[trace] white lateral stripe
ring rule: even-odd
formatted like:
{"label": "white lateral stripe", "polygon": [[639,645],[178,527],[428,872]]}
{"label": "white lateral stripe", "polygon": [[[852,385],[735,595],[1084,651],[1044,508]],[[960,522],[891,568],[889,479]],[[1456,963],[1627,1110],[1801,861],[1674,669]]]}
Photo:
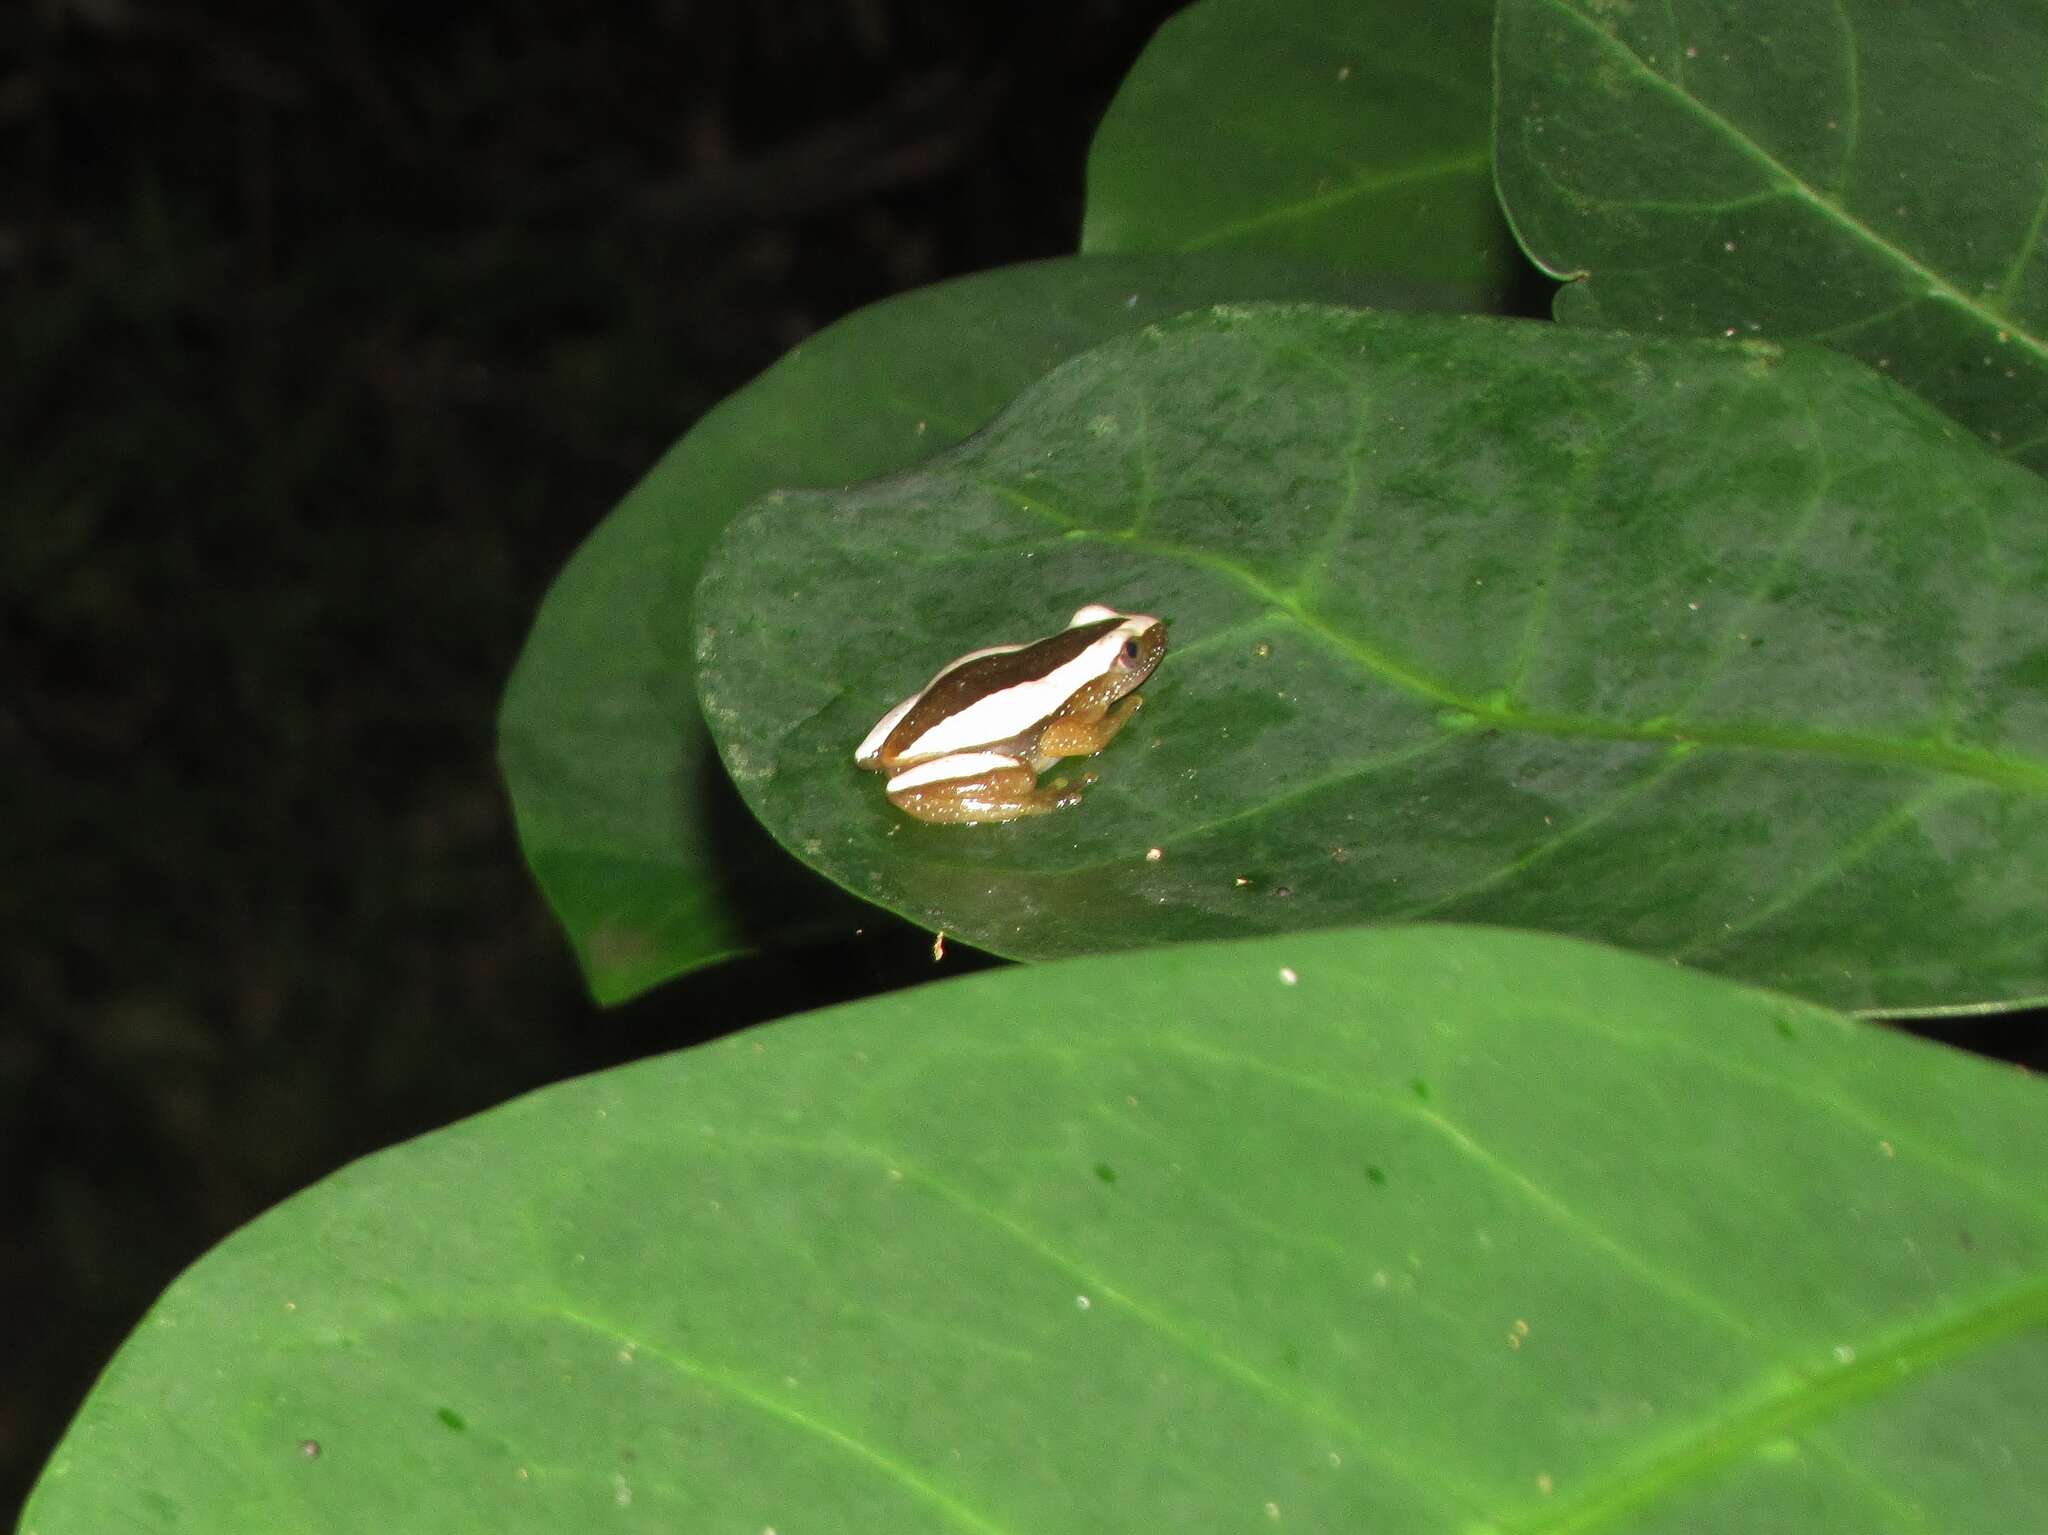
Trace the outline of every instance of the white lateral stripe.
{"label": "white lateral stripe", "polygon": [[856,750],[856,762],[860,763],[879,752],[886,738],[907,713],[938,681],[963,664],[992,655],[1009,653],[1024,648],[1020,643],[982,648],[967,653],[946,664],[922,689],[906,698],[882,717]]}
{"label": "white lateral stripe", "polygon": [[1025,766],[1019,759],[1004,754],[991,752],[967,752],[939,758],[911,768],[888,779],[886,789],[890,792],[976,776],[990,771]]}
{"label": "white lateral stripe", "polygon": [[932,726],[907,747],[903,756],[927,757],[961,751],[1011,739],[1031,725],[1046,718],[1083,687],[1101,676],[1126,639],[1143,627],[1123,624],[1101,636],[1073,659],[1041,677],[999,689]]}
{"label": "white lateral stripe", "polygon": [[1135,617],[1098,603],[1085,605],[1076,611],[1068,627],[1070,628],[1111,618]]}

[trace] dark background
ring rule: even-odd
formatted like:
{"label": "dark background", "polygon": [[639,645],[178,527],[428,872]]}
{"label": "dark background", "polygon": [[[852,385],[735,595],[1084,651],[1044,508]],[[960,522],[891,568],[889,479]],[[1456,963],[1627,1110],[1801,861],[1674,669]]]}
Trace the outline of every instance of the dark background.
{"label": "dark background", "polygon": [[[1088,137],[1169,0],[1053,0],[1005,5],[901,0],[641,0],[637,3],[43,0],[0,8],[0,854],[0,1521],[5,1523],[94,1374],[172,1276],[230,1229],[349,1159],[562,1077],[931,972],[927,935],[873,923],[867,945],[698,975],[608,1015],[593,1009],[518,856],[493,759],[493,716],[503,682],[546,584],[577,541],[698,414],[819,326],[873,299],[951,275],[1074,248]],[[2039,1013],[1931,1030],[2048,1067]]]}
{"label": "dark background", "polygon": [[677,1045],[931,965],[926,934],[788,967],[728,967],[608,1015],[592,1009],[518,855],[492,756],[496,700],[541,593],[574,545],[695,416],[813,330],[863,303],[934,279],[1075,248],[1087,139],[1168,0],[991,5],[902,0],[654,0],[630,4],[41,0],[0,7],[0,487],[0,1526],[17,1503],[95,1373],[171,1277],[230,1229],[349,1159],[572,1073]]}

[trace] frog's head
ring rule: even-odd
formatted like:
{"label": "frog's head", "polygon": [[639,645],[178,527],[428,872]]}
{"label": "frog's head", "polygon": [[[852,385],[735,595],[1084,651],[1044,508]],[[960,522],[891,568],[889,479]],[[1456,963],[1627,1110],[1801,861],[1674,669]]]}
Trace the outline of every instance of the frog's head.
{"label": "frog's head", "polygon": [[1099,636],[1090,643],[1089,652],[1101,658],[1096,700],[1106,703],[1116,701],[1140,686],[1156,667],[1166,651],[1166,624],[1156,616],[1124,613],[1101,604],[1087,604],[1076,611],[1068,629],[1099,626]]}

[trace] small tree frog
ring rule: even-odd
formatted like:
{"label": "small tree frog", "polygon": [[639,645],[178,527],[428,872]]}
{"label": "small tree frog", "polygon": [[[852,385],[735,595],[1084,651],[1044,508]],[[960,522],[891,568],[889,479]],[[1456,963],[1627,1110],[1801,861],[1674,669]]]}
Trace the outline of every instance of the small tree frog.
{"label": "small tree frog", "polygon": [[1033,643],[977,649],[948,664],[922,689],[885,714],[855,751],[859,767],[887,774],[886,794],[899,809],[928,822],[972,824],[1043,814],[1078,803],[1081,793],[1062,779],[1041,789],[1036,776],[1062,757],[1095,754],[1104,748],[1143,702],[1135,692],[1158,664],[1166,649],[1166,627],[1160,619],[1090,603],[1076,611],[1067,629]]}

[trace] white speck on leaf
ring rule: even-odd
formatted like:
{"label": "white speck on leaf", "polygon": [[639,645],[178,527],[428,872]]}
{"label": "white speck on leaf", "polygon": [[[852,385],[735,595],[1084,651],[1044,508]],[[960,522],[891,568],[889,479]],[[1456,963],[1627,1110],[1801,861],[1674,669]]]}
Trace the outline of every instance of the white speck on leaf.
{"label": "white speck on leaf", "polygon": [[1284,985],[1292,986],[1298,983],[1298,973],[1290,967],[1281,967],[1278,973],[1281,981]]}
{"label": "white speck on leaf", "polygon": [[1084,1311],[1091,1309],[1092,1301],[1089,1296],[1082,1294],[1075,1297],[1075,1302],[1077,1309]]}

